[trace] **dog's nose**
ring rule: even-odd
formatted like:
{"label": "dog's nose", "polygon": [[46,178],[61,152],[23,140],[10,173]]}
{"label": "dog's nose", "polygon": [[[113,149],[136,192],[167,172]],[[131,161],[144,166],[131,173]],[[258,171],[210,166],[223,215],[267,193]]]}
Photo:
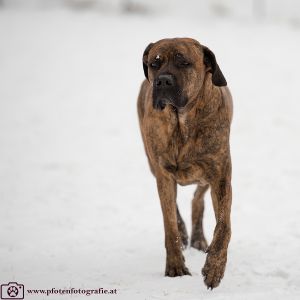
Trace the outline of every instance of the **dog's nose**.
{"label": "dog's nose", "polygon": [[167,74],[162,74],[164,75],[159,75],[156,81],[156,86],[161,88],[165,87],[169,87],[174,86],[174,79],[173,75]]}

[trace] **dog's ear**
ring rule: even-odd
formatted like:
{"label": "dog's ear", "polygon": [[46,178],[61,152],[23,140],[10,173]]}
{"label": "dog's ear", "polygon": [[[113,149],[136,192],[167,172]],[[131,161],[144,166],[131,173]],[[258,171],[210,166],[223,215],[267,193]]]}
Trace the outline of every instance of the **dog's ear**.
{"label": "dog's ear", "polygon": [[215,55],[214,54],[210,49],[205,46],[202,46],[204,55],[204,63],[209,69],[208,71],[212,73],[212,81],[214,85],[219,86],[226,86],[227,84],[226,80],[216,61]]}
{"label": "dog's ear", "polygon": [[146,48],[143,54],[143,67],[145,76],[149,81],[148,76],[148,55],[150,50],[154,44],[155,43],[150,43]]}

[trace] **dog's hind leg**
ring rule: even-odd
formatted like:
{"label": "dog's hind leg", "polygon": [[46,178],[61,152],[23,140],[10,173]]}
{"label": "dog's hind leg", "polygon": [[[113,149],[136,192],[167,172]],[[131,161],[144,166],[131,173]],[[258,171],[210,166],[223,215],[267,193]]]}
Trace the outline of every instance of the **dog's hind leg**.
{"label": "dog's hind leg", "polygon": [[178,228],[181,238],[183,248],[186,248],[188,244],[188,235],[185,224],[181,216],[177,204],[176,208],[177,212],[177,220]]}
{"label": "dog's hind leg", "polygon": [[203,224],[204,202],[204,195],[206,191],[207,191],[209,186],[207,185],[204,186],[198,185],[196,190],[194,194],[194,197],[192,201],[192,226],[191,247],[192,247],[205,252],[207,250],[208,246],[207,242],[204,235],[203,228]]}

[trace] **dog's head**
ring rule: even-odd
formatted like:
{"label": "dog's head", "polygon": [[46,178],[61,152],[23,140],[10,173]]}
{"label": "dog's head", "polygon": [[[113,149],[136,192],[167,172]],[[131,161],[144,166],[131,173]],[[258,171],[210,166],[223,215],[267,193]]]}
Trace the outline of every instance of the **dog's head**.
{"label": "dog's head", "polygon": [[207,73],[211,73],[212,83],[217,86],[223,86],[227,85],[226,81],[216,61],[214,53],[209,49],[193,39],[187,38],[177,38],[173,39],[164,39],[154,43],[149,44],[145,50],[143,56],[143,66],[145,75],[153,87],[153,108],[163,110],[168,103],[177,108],[182,108],[190,101],[196,98],[200,91]]}

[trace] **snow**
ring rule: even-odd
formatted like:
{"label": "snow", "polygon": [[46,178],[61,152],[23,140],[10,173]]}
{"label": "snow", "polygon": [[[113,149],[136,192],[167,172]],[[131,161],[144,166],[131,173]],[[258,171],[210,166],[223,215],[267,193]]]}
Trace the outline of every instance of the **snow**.
{"label": "snow", "polygon": [[[0,10],[0,199],[1,203],[0,218],[0,283],[15,281],[24,284],[25,288],[117,288],[118,295],[100,296],[108,299],[239,299],[300,299],[300,232],[299,219],[300,209],[298,184],[300,179],[299,104],[300,92],[299,88],[300,40],[299,28],[291,24],[223,18],[205,18],[152,15],[129,15],[110,12],[104,15],[99,11],[72,12],[63,10],[43,11],[28,11]],[[209,292],[204,285],[201,271],[206,255],[191,248],[184,251],[186,263],[193,275],[180,278],[164,278],[165,254],[162,216],[154,179],[149,171],[139,131],[136,109],[136,99],[143,76],[141,56],[148,43],[164,38],[176,36],[194,37],[213,50],[230,87],[234,98],[234,119],[231,138],[233,165],[233,180],[232,235],[226,272],[220,287]],[[178,203],[190,232],[191,199],[195,186],[179,188]],[[207,195],[204,225],[207,238],[211,240],[214,227],[214,217],[210,197]],[[68,295],[50,297],[68,299]],[[32,296],[42,300],[46,297]],[[99,296],[88,296],[96,300]]]}

